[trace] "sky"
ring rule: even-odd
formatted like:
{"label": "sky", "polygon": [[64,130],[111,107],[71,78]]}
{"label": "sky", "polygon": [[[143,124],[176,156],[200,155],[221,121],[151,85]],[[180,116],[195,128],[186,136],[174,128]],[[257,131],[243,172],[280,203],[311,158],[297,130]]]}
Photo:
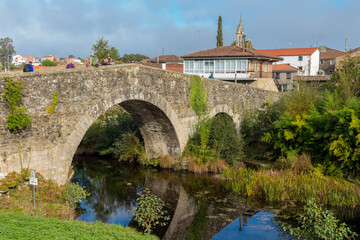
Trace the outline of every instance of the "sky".
{"label": "sky", "polygon": [[47,55],[66,57],[71,54],[77,57],[87,57],[91,52],[91,47],[101,36],[109,41],[110,46],[117,48],[121,56],[127,53],[138,53],[153,57],[163,53],[181,56],[193,52],[216,47],[217,24],[218,16],[222,16],[224,45],[230,45],[235,39],[236,30],[241,15],[246,38],[251,40],[256,49],[288,48],[326,46],[340,50],[344,50],[346,37],[348,41],[348,49],[360,47],[360,0],[303,0],[299,1],[287,0],[146,0],[10,0],[0,0],[0,38],[9,37],[13,40],[16,51],[19,55],[41,57]]}

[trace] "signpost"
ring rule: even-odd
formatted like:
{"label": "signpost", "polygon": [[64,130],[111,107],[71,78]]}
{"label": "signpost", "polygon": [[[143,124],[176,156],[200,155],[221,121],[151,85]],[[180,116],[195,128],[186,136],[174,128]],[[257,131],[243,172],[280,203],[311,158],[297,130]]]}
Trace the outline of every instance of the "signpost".
{"label": "signpost", "polygon": [[31,171],[30,180],[29,178],[30,184],[31,185],[33,186],[33,206],[35,209],[35,186],[38,185],[38,180],[35,176],[35,171]]}

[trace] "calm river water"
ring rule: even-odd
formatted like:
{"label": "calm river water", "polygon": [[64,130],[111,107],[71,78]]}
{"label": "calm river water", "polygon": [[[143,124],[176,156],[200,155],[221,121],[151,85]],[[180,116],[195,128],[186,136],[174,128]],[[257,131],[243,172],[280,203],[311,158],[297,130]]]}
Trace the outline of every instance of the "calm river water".
{"label": "calm river water", "polygon": [[[226,189],[223,182],[211,176],[177,172],[166,170],[147,169],[124,165],[112,160],[102,157],[76,156],[73,163],[75,173],[72,182],[78,182],[87,188],[91,195],[84,200],[78,208],[78,214],[77,218],[88,222],[99,221],[138,228],[135,222],[131,221],[132,215],[128,212],[136,207],[137,193],[148,187],[152,193],[157,195],[165,202],[167,210],[170,216],[170,221],[166,226],[157,228],[153,233],[163,239],[285,239],[290,237],[279,226],[279,221],[289,221],[287,216],[293,215],[300,208],[292,205],[286,206],[271,206],[265,203],[252,202],[247,201],[231,191]],[[359,214],[351,213],[343,214],[342,218],[356,230],[360,228]]]}

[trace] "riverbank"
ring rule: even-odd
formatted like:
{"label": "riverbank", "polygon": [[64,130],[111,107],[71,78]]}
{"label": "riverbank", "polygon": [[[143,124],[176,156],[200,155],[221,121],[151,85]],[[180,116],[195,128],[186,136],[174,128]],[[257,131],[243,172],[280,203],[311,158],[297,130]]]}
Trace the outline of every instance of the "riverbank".
{"label": "riverbank", "polygon": [[146,240],[158,239],[157,237],[150,235],[144,235],[131,228],[125,228],[119,225],[111,224],[105,224],[100,222],[90,223],[75,221],[64,221],[54,218],[47,218],[35,217],[20,213],[0,212],[0,239],[39,239],[43,240],[48,239],[132,239],[137,240],[148,239]]}

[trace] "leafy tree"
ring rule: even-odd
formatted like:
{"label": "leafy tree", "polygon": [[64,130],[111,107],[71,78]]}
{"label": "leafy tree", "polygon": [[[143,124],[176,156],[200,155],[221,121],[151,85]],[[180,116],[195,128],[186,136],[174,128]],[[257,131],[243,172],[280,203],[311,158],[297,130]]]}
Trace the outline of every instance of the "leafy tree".
{"label": "leafy tree", "polygon": [[333,83],[337,86],[338,90],[343,98],[346,100],[352,97],[358,97],[360,94],[360,56],[354,57],[349,56],[339,63],[339,66],[336,72],[332,75],[332,79]]}
{"label": "leafy tree", "polygon": [[241,146],[239,137],[236,133],[236,127],[234,122],[230,116],[226,114],[217,114],[212,120],[210,130],[209,145],[216,150],[220,154],[220,158],[226,160],[230,164],[234,162],[239,156]]}
{"label": "leafy tree", "polygon": [[13,45],[13,41],[11,38],[7,37],[3,38],[0,38],[0,59],[2,66],[5,66],[7,61],[7,56],[9,56],[9,62],[13,61],[12,60],[12,55],[16,52]]}
{"label": "leafy tree", "polygon": [[121,57],[121,61],[126,62],[133,62],[131,61],[139,62],[144,59],[149,59],[149,57],[141,54],[124,54],[122,58]]}
{"label": "leafy tree", "polygon": [[[249,45],[250,43],[251,45],[251,50],[256,50],[253,46],[251,41],[249,40],[245,40],[245,47],[246,49]],[[236,45],[236,41],[233,41],[231,44],[231,46],[235,46]]]}
{"label": "leafy tree", "polygon": [[70,58],[75,58],[75,56],[71,54],[67,57]]}
{"label": "leafy tree", "polygon": [[222,25],[222,18],[220,15],[218,19],[218,25],[217,36],[216,40],[217,38],[217,47],[223,46],[223,40]]}
{"label": "leafy tree", "polygon": [[110,54],[109,52],[110,57],[114,60],[118,60],[120,59],[120,55],[118,50],[114,47],[111,47],[110,50]]}

